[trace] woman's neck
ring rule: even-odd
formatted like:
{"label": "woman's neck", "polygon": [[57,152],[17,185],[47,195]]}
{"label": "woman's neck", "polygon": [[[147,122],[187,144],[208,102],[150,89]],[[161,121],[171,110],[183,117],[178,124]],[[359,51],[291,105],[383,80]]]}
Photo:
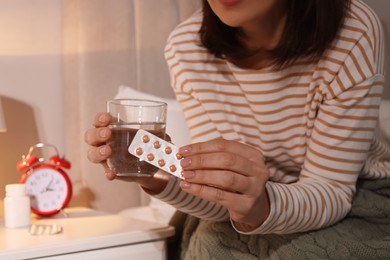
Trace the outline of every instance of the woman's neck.
{"label": "woman's neck", "polygon": [[239,28],[239,30],[243,44],[250,50],[256,50],[260,49],[265,50],[271,50],[277,46],[281,38],[286,24],[287,14],[287,5],[285,1],[281,1],[279,5],[275,6],[266,16],[259,17],[256,19],[250,21],[244,25]]}
{"label": "woman's neck", "polygon": [[244,59],[237,60],[232,60],[231,62],[242,68],[255,69],[260,69],[271,66],[274,62],[267,52],[278,46],[283,34],[287,18],[287,3],[281,0],[281,4],[275,7],[266,17],[262,17],[251,21],[239,28],[239,33],[242,44],[251,51],[253,51],[253,55]]}

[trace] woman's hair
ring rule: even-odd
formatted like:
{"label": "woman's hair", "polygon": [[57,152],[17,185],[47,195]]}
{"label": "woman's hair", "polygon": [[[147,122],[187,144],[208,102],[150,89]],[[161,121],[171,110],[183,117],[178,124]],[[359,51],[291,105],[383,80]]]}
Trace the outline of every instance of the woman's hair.
{"label": "woman's hair", "polygon": [[[275,62],[276,67],[280,68],[304,57],[312,61],[318,60],[334,39],[350,6],[350,0],[287,0],[288,6],[286,25],[279,44],[273,49],[266,51]],[[250,57],[254,52],[242,45],[237,28],[231,27],[225,24],[217,17],[208,4],[207,0],[203,0],[203,20],[200,31],[202,45],[209,50],[209,52],[219,58],[224,57],[239,60]]]}

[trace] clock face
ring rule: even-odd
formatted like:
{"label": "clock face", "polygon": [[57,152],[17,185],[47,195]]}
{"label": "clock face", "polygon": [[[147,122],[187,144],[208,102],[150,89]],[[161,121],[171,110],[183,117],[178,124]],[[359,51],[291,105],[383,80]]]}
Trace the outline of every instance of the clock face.
{"label": "clock face", "polygon": [[34,212],[43,215],[49,215],[57,213],[60,210],[69,202],[71,194],[70,183],[69,179],[62,170],[51,166],[52,165],[40,165],[27,173],[24,182],[26,186],[26,193],[30,196],[31,202],[31,206]]}

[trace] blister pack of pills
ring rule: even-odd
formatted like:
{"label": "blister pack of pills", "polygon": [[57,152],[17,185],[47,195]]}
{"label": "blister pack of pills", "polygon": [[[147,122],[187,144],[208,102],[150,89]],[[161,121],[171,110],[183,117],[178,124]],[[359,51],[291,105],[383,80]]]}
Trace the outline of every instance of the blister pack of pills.
{"label": "blister pack of pills", "polygon": [[48,225],[40,224],[34,224],[30,226],[29,231],[30,234],[35,236],[46,235],[53,235],[61,233],[63,231],[63,227],[61,225],[55,224],[46,224]]}
{"label": "blister pack of pills", "polygon": [[147,131],[139,129],[136,134],[128,149],[129,153],[144,161],[157,167],[179,178],[183,179],[181,174],[182,170],[180,163],[182,157],[180,153],[178,153],[178,147],[169,142],[154,135]]}

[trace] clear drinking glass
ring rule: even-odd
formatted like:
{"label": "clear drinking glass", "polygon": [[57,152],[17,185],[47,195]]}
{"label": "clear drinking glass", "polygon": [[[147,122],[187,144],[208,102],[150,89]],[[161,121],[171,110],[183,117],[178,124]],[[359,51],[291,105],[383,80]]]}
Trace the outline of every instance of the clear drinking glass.
{"label": "clear drinking glass", "polygon": [[107,101],[107,110],[111,116],[112,120],[109,126],[111,130],[112,135],[108,143],[112,150],[112,154],[107,161],[109,168],[115,172],[117,176],[151,176],[159,169],[154,166],[137,158],[128,152],[128,148],[138,130],[143,129],[161,138],[165,139],[166,120],[167,110],[167,104],[161,101],[141,99],[114,99]]}

